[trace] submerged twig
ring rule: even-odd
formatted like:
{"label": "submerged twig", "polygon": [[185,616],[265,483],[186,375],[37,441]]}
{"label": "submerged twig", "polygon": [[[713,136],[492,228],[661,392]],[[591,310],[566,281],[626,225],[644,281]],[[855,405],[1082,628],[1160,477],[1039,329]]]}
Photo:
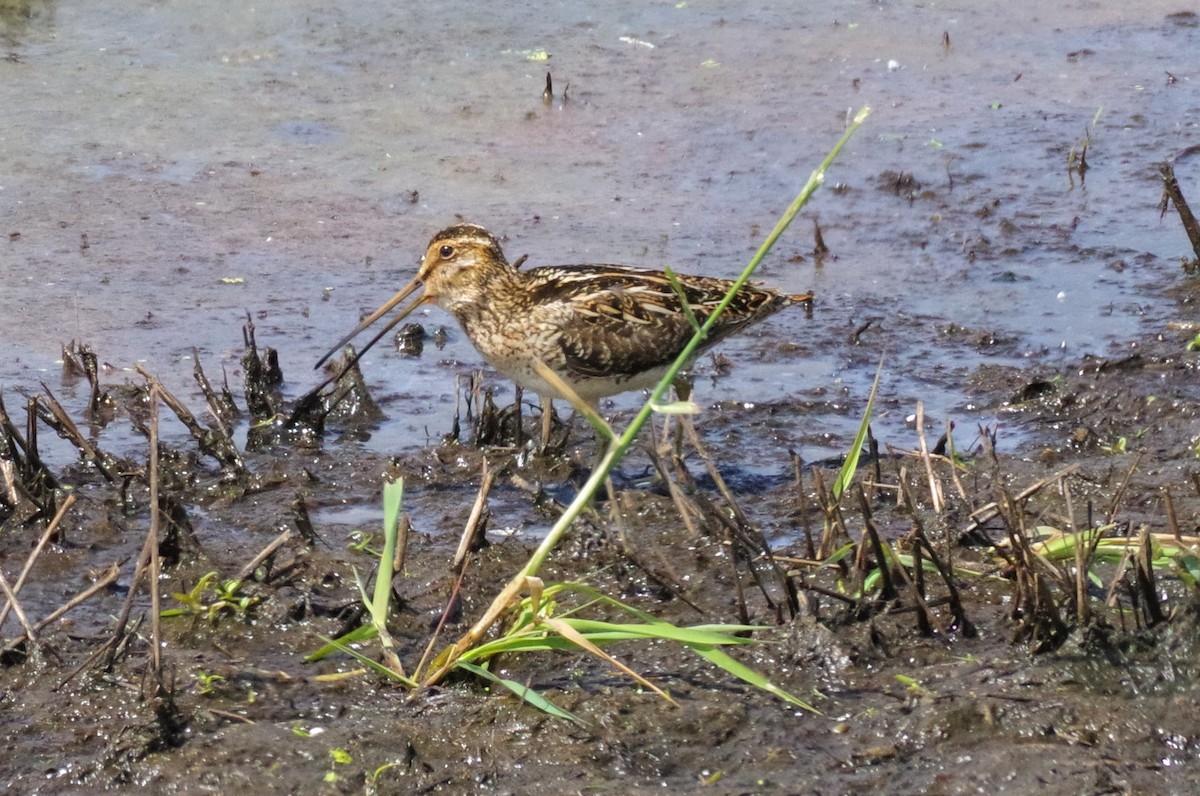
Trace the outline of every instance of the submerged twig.
{"label": "submerged twig", "polygon": [[[94,595],[108,588],[120,578],[120,566],[115,562],[106,569],[86,588],[78,593],[33,625],[33,631],[39,632]],[[8,645],[7,649],[11,649],[23,640],[18,639]]]}
{"label": "submerged twig", "polygon": [[[27,558],[24,567],[12,587],[14,594],[19,594],[32,567],[51,537],[57,532],[60,524],[68,511],[74,504],[76,500],[74,494],[69,494],[63,502],[58,511],[41,535],[33,550]],[[0,609],[0,628],[4,624],[12,603],[6,603],[3,609]]]}

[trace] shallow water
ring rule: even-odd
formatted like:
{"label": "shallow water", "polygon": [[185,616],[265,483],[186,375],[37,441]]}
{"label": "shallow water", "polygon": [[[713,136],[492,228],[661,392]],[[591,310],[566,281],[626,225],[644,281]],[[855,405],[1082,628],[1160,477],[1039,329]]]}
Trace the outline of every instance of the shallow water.
{"label": "shallow water", "polygon": [[[1158,217],[1159,183],[1151,164],[1188,144],[1198,115],[1187,67],[1200,35],[1195,20],[1170,3],[976,6],[842,3],[797,13],[790,4],[680,3],[602,13],[572,2],[528,13],[444,3],[434,10],[286,3],[211,5],[202,16],[189,6],[146,2],[111,10],[75,3],[34,3],[31,21],[7,24],[0,87],[0,204],[4,208],[1,385],[35,393],[41,380],[58,391],[59,345],[73,339],[92,344],[120,382],[138,362],[189,396],[193,348],[214,378],[224,369],[236,386],[243,319],[254,316],[260,344],[279,348],[291,396],[316,383],[309,363],[410,276],[430,234],[461,216],[505,234],[510,258],[529,253],[531,263],[608,261],[733,277],[839,133],[849,112],[867,104],[874,112],[758,276],[769,285],[818,293],[813,319],[792,311],[721,347],[733,373],[697,396],[702,403],[812,396],[819,404],[793,443],[810,459],[845,449],[880,356],[886,357],[877,434],[908,444],[902,426],[920,398],[932,416],[995,424],[994,407],[976,408],[962,384],[977,363],[1076,362],[1084,353],[1109,354],[1145,325],[1164,322],[1138,288],[1173,277],[1188,244],[1173,217]],[[378,451],[406,450],[448,430],[456,375],[479,365],[479,357],[455,327],[446,348],[409,361],[381,347],[363,361],[389,415],[367,446]],[[1086,181],[1066,166],[1091,130]],[[812,220],[818,218],[831,255],[812,257]],[[540,98],[548,68],[559,93],[549,106]],[[109,445],[124,446],[119,425],[105,433]],[[852,346],[849,335],[869,320],[874,324]],[[436,308],[422,321],[450,324]]]}

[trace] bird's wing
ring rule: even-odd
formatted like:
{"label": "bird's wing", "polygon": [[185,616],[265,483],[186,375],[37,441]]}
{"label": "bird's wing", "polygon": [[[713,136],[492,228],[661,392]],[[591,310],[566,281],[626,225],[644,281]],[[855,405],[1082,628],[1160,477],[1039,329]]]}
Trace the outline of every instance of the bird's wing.
{"label": "bird's wing", "polygon": [[[608,265],[537,268],[528,272],[531,296],[536,304],[556,307],[561,346],[567,365],[581,375],[600,376],[632,376],[670,363],[678,356],[695,330],[675,287],[665,273]],[[788,300],[776,293],[744,287],[698,350],[702,350],[745,325],[788,304]],[[676,284],[685,296],[695,322],[703,325],[731,285],[725,280],[676,275]]]}

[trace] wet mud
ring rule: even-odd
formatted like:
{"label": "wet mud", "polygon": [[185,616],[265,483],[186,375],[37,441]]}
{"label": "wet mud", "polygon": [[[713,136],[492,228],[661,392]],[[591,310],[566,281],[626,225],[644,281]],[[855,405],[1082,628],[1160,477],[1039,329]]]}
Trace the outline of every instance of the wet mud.
{"label": "wet mud", "polygon": [[[538,15],[444,3],[434,10],[219,4],[201,19],[182,6],[134,2],[120,11],[20,0],[0,2],[2,290],[0,568],[19,605],[0,622],[0,782],[9,792],[72,793],[136,786],[174,793],[661,792],[1190,792],[1200,778],[1197,566],[1184,554],[1164,564],[1164,547],[1190,548],[1200,530],[1196,283],[1179,265],[1193,253],[1172,208],[1161,214],[1158,162],[1170,159],[1186,195],[1194,182],[1196,15],[1174,4],[835,5],[798,13],[790,4],[670,3],[609,13],[561,4]],[[789,292],[815,291],[814,312],[775,316],[695,364],[695,436],[660,418],[623,464],[614,492],[580,520],[541,572],[546,581],[581,581],[657,617],[682,624],[745,622],[764,627],[736,656],[820,711],[812,714],[730,677],[684,649],[663,643],[615,645],[610,651],[675,698],[673,707],[585,652],[506,655],[494,668],[577,714],[581,725],[553,718],[464,674],[415,693],[358,669],[348,655],[304,662],[321,643],[365,622],[357,581],[376,566],[382,483],[403,476],[410,537],[389,626],[406,666],[418,660],[442,621],[441,645],[463,635],[542,538],[596,456],[593,432],[563,406],[551,454],[536,452],[537,404],[488,372],[450,319],[431,309],[402,338],[363,357],[360,382],[326,385],[311,363],[410,275],[428,236],[460,216],[504,234],[506,250],[535,264],[608,261],[733,277],[858,106],[875,111],[757,277]],[[839,505],[828,496],[883,360],[870,452]],[[1130,539],[1128,555],[1053,558],[1033,541],[1049,528]],[[451,565],[487,464],[495,480],[486,502],[485,539],[457,572]],[[160,627],[136,563],[151,547],[162,560]],[[638,395],[603,404],[618,427],[634,413]]]}

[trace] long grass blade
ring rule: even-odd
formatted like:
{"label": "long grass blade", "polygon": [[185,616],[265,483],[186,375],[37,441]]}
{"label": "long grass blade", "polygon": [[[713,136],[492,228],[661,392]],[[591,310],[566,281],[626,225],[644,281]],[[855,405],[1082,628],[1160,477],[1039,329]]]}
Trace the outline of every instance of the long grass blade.
{"label": "long grass blade", "polygon": [[846,489],[852,481],[857,469],[860,456],[869,428],[873,411],[873,406],[883,368],[883,359],[881,358],[868,398],[867,405],[857,433],[852,445],[833,485],[832,490],[835,500],[839,500]]}
{"label": "long grass blade", "polygon": [[601,649],[583,634],[576,630],[566,621],[550,617],[544,617],[541,621],[545,626],[593,655],[602,659],[634,679],[644,687],[652,691],[674,706],[679,706],[671,697],[644,677]]}
{"label": "long grass blade", "polygon": [[758,671],[738,661],[720,649],[710,648],[699,646],[690,646],[696,653],[733,676],[743,681],[807,711],[820,715],[824,715],[813,706],[772,683]]}
{"label": "long grass blade", "polygon": [[403,477],[393,482],[385,483],[383,489],[384,518],[383,523],[385,542],[380,561],[374,589],[374,595],[370,605],[372,615],[376,623],[386,621],[388,604],[391,590],[393,572],[392,568],[398,539],[399,514],[403,500],[404,486]]}
{"label": "long grass blade", "polygon": [[495,684],[507,689],[533,707],[549,715],[571,721],[582,727],[588,727],[587,723],[581,718],[567,710],[556,705],[551,701],[536,691],[518,682],[498,676],[489,670],[473,664],[460,661],[456,667],[472,673]]}
{"label": "long grass blade", "polygon": [[377,635],[377,630],[373,624],[364,624],[335,639],[331,640],[315,651],[306,656],[303,660],[307,663],[315,662],[324,659],[335,652],[340,651],[349,645],[374,639]]}
{"label": "long grass blade", "polygon": [[406,677],[347,645],[324,636],[319,636],[327,646],[349,655],[369,670],[387,679],[397,681],[410,688],[416,688],[419,684],[410,678]]}

